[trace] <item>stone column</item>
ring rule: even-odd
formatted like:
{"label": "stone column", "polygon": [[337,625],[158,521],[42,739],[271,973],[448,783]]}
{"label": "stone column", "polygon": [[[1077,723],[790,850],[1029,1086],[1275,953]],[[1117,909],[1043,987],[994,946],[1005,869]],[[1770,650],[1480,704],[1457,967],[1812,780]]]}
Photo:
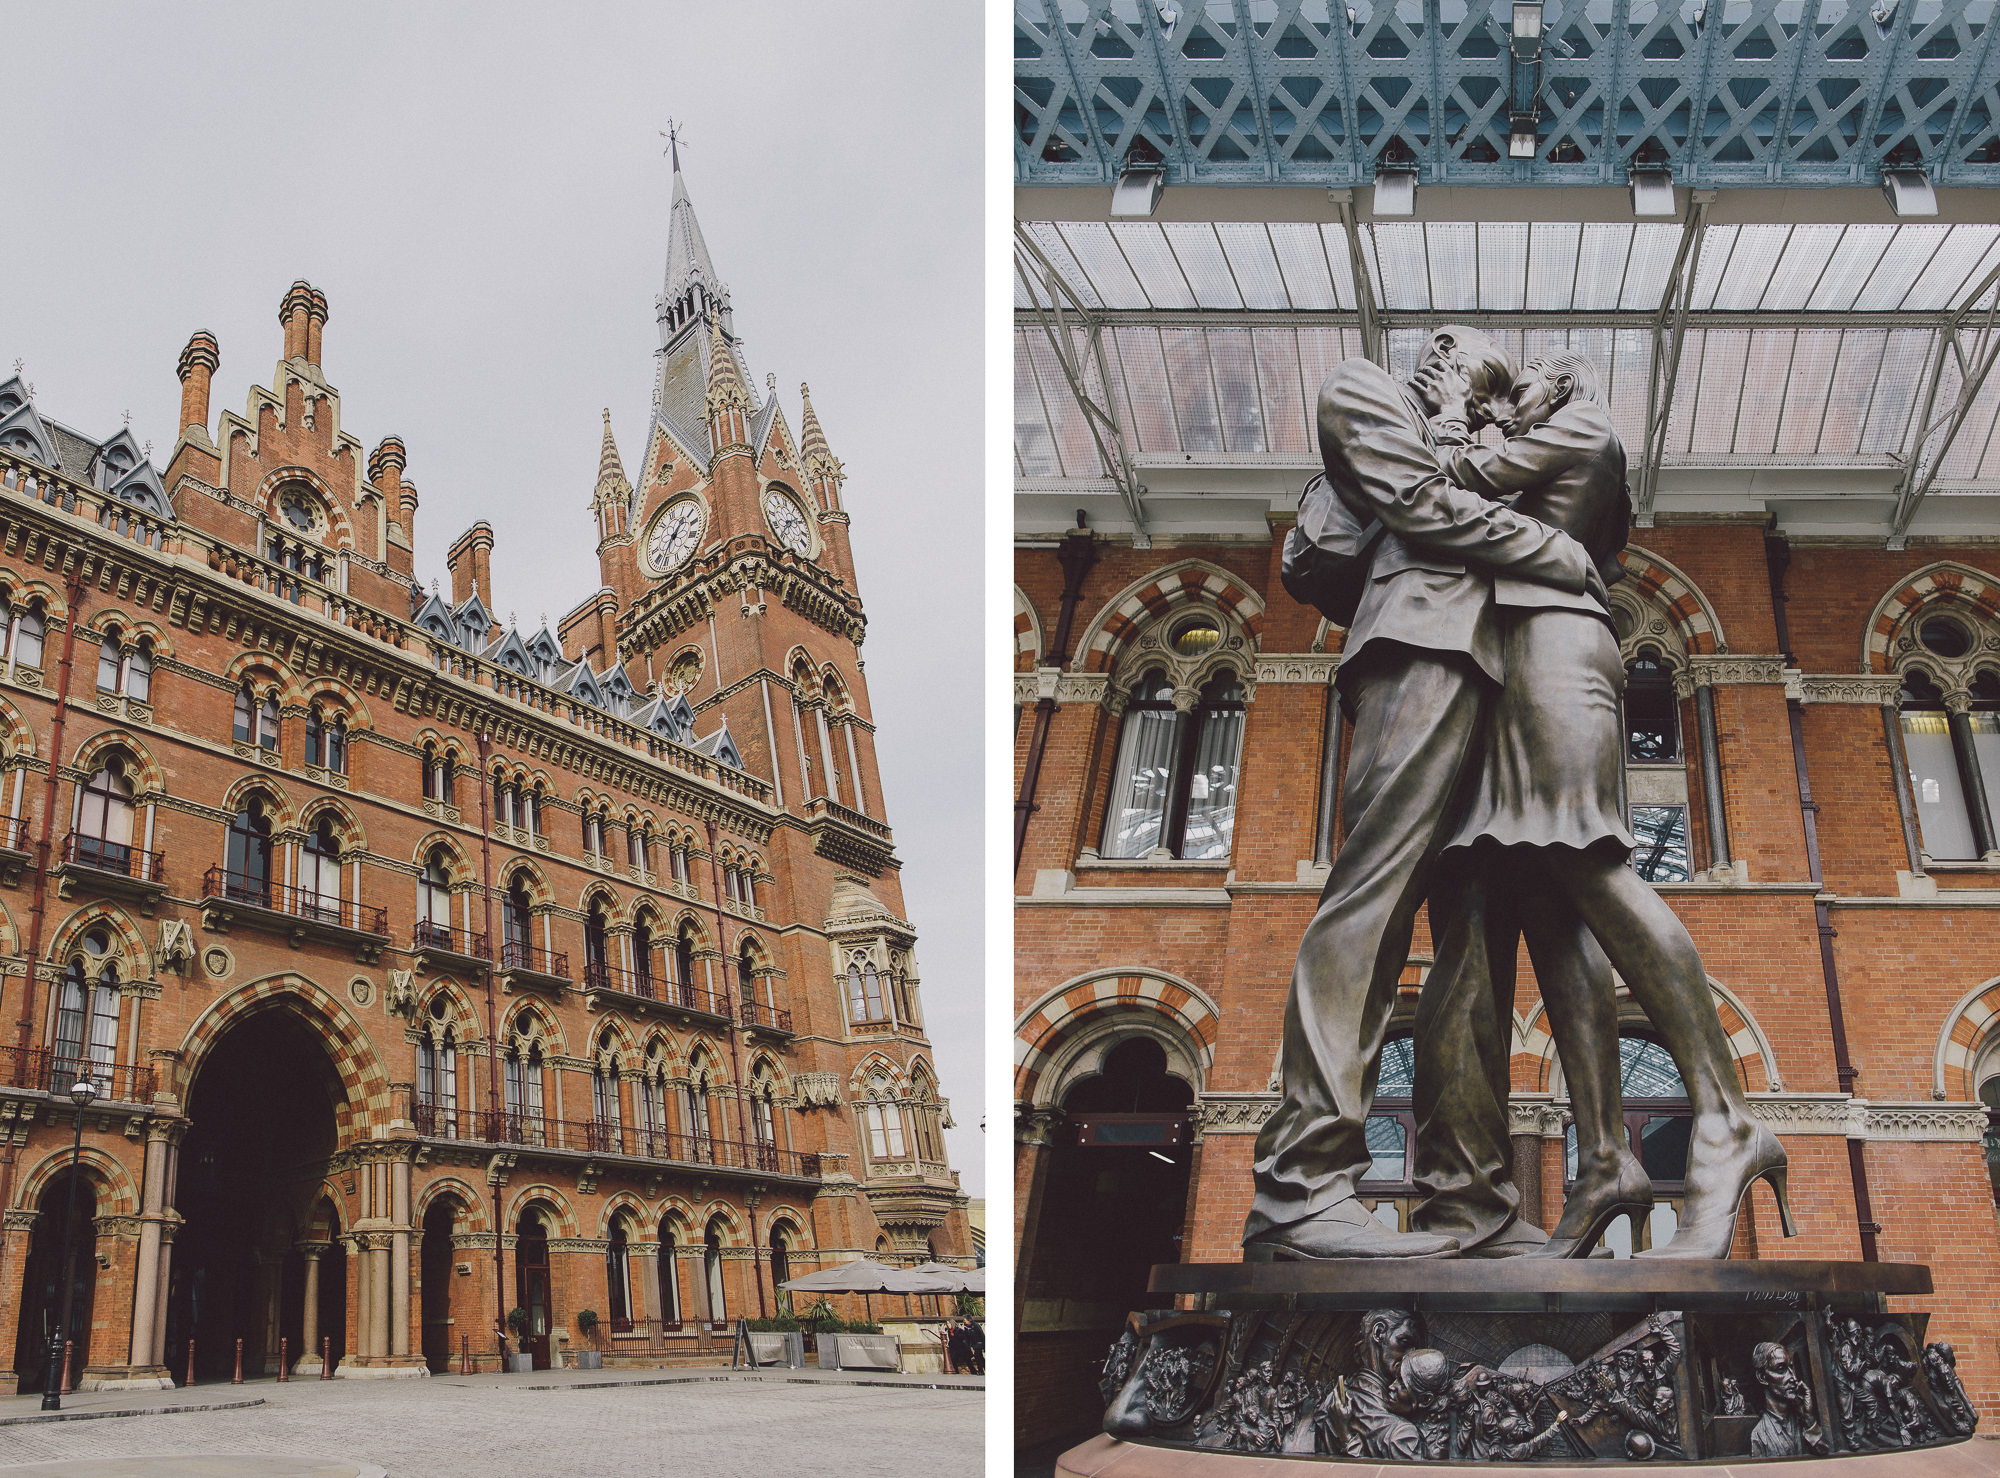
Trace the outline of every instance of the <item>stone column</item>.
{"label": "stone column", "polygon": [[[25,1296],[24,1272],[35,1223],[40,1213],[32,1209],[13,1209],[0,1214],[0,1316],[6,1328],[18,1328]],[[0,1372],[0,1394],[13,1395],[18,1389],[20,1372],[9,1369]],[[14,1347],[7,1345],[7,1358],[11,1359]],[[39,1352],[30,1352],[30,1359],[36,1358]]]}
{"label": "stone column", "polygon": [[1719,743],[1713,685],[1704,669],[1697,668],[1693,695],[1697,714],[1699,760],[1712,870],[1718,874],[1732,866],[1719,756]]}
{"label": "stone column", "polygon": [[368,1236],[369,1285],[370,1289],[369,1352],[371,1357],[380,1358],[390,1354],[390,1303],[392,1294],[391,1271],[391,1234],[376,1231]]}
{"label": "stone column", "polygon": [[279,1370],[279,1316],[282,1281],[283,1251],[276,1249],[258,1248],[255,1252],[258,1269],[257,1283],[261,1326],[261,1357],[258,1367],[264,1375],[276,1375]]}
{"label": "stone column", "polygon": [[662,1306],[662,1288],[659,1273],[659,1261],[657,1244],[635,1244],[628,1257],[639,1265],[640,1277],[641,1318],[649,1347],[657,1348],[662,1344],[664,1318]]}
{"label": "stone column", "polygon": [[1036,1249],[1036,1239],[1049,1163],[1052,1157],[1056,1137],[1065,1118],[1059,1110],[1033,1109],[1017,1105],[1015,1128],[1016,1155],[1015,1168],[1015,1228],[1017,1297],[1014,1302],[1015,1333],[1019,1332],[1020,1311],[1023,1300],[1017,1295],[1026,1288]]}
{"label": "stone column", "polygon": [[143,1165],[143,1188],[129,1358],[133,1368],[156,1365],[157,1328],[155,1322],[159,1291],[164,1281],[161,1268],[162,1228],[168,1148],[165,1124],[155,1123],[148,1132]]}
{"label": "stone column", "polygon": [[1541,1178],[1541,1111],[1544,1105],[1532,1102],[1511,1102],[1509,1106],[1509,1133],[1512,1150],[1512,1178],[1518,1192],[1522,1218],[1535,1225],[1544,1226]]}
{"label": "stone column", "polygon": [[1996,852],[1996,842],[1983,774],[1976,750],[1970,716],[1970,699],[1965,693],[1952,693],[1945,696],[1950,735],[1971,822],[1976,851],[1982,859],[1991,860]]}
{"label": "stone column", "polygon": [[319,1278],[321,1257],[331,1248],[329,1243],[310,1242],[297,1244],[304,1262],[303,1317],[302,1343],[304,1348],[293,1368],[293,1374],[317,1373],[322,1369],[321,1338],[319,1319]]}
{"label": "stone column", "polygon": [[390,1164],[390,1210],[394,1228],[390,1234],[389,1327],[389,1353],[406,1364],[410,1355],[410,1257],[411,1163],[404,1158]]}
{"label": "stone column", "polygon": [[153,1324],[154,1353],[152,1363],[163,1368],[166,1363],[166,1333],[172,1247],[174,1238],[181,1223],[178,1214],[170,1211],[166,1214],[170,1218],[161,1225],[161,1245],[159,1251],[155,1310]]}
{"label": "stone column", "polygon": [[370,1324],[371,1296],[369,1282],[370,1260],[366,1251],[364,1238],[357,1234],[341,1239],[342,1248],[349,1261],[350,1269],[349,1284],[353,1292],[354,1318],[353,1341],[347,1345],[344,1358],[337,1372],[362,1359],[370,1352],[368,1344]]}

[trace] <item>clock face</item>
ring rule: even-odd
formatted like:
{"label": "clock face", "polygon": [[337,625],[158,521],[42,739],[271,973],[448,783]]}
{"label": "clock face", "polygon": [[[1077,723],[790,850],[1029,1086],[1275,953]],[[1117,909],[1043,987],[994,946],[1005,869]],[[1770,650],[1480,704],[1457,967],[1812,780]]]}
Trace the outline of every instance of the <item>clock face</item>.
{"label": "clock face", "polygon": [[670,573],[686,563],[696,550],[704,522],[700,505],[694,499],[683,499],[672,504],[656,519],[646,543],[646,555],[660,574]]}
{"label": "clock face", "polygon": [[804,517],[796,503],[782,492],[770,491],[765,496],[765,509],[768,521],[772,529],[784,544],[802,557],[810,557],[812,545],[811,533]]}

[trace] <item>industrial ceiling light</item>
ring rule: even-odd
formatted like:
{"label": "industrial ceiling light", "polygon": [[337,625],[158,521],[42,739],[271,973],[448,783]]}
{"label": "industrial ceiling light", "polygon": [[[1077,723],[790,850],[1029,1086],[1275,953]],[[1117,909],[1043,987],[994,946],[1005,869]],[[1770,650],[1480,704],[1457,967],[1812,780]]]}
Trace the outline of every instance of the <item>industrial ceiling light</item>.
{"label": "industrial ceiling light", "polygon": [[1531,160],[1536,157],[1539,147],[1536,114],[1530,113],[1510,113],[1509,158],[1519,160]]}
{"label": "industrial ceiling light", "polygon": [[1630,179],[1633,214],[1639,217],[1673,217],[1678,213],[1671,173],[1667,168],[1648,168],[1634,167],[1630,172]]}
{"label": "industrial ceiling light", "polygon": [[1895,216],[1899,218],[1918,217],[1934,217],[1939,213],[1935,191],[1926,172],[1920,168],[1890,168],[1883,172],[1883,192]]}
{"label": "industrial ceiling light", "polygon": [[1413,164],[1385,163],[1379,166],[1375,177],[1372,206],[1374,217],[1411,217],[1414,213],[1414,202],[1417,180],[1417,171]]}
{"label": "industrial ceiling light", "polygon": [[1531,62],[1539,56],[1542,41],[1544,12],[1543,0],[1513,0],[1512,10],[1511,45],[1516,61]]}
{"label": "industrial ceiling light", "polygon": [[1162,195],[1164,183],[1164,169],[1156,164],[1127,162],[1114,187],[1110,211],[1112,218],[1143,219],[1152,216]]}

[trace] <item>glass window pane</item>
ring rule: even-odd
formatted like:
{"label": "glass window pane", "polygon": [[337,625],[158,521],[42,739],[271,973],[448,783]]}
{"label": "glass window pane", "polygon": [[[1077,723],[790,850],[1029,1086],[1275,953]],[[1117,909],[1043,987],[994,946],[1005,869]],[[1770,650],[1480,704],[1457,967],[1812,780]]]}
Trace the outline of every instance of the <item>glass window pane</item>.
{"label": "glass window pane", "polygon": [[1949,734],[1946,713],[1934,711],[1906,711],[1901,715],[1904,741],[1924,851],[1937,860],[1976,860],[1977,856],[1968,811]]}
{"label": "glass window pane", "polygon": [[1316,442],[1308,426],[1306,400],[1302,392],[1295,334],[1290,329],[1257,329],[1253,334],[1271,451],[1309,453],[1316,451]]}
{"label": "glass window pane", "polygon": [[1164,232],[1173,253],[1193,290],[1200,308],[1241,309],[1244,305],[1233,280],[1213,225],[1205,222],[1170,223],[1152,228]]}
{"label": "glass window pane", "polygon": [[1317,227],[1309,223],[1270,223],[1269,230],[1289,298],[1296,309],[1307,311],[1332,311],[1344,306],[1336,297],[1330,276],[1325,247]]}
{"label": "glass window pane", "polygon": [[1481,223],[1478,228],[1479,307],[1488,310],[1512,311],[1522,309],[1525,300],[1529,228],[1526,223]]}
{"label": "glass window pane", "polygon": [[1631,823],[1636,843],[1632,863],[1639,876],[1649,882],[1685,882],[1692,879],[1688,851],[1688,827],[1686,807],[1678,805],[1649,805],[1631,807]]}
{"label": "glass window pane", "polygon": [[1621,1036],[1619,1043],[1622,1096],[1630,1098],[1686,1098],[1687,1094],[1678,1070],[1666,1048],[1647,1037]]}
{"label": "glass window pane", "polygon": [[1407,1036],[1392,1038],[1384,1044],[1378,1078],[1377,1098],[1406,1098],[1412,1096],[1414,1081],[1414,1038]]}
{"label": "glass window pane", "polygon": [[1566,1126],[1564,1135],[1565,1177],[1566,1181],[1574,1181],[1577,1175],[1579,1158],[1577,1129],[1575,1123]]}
{"label": "glass window pane", "polygon": [[1194,453],[1212,453],[1224,451],[1204,333],[1198,329],[1163,329],[1161,334],[1173,404],[1179,424],[1182,451]]}
{"label": "glass window pane", "polygon": [[1249,330],[1216,328],[1207,332],[1208,349],[1220,402],[1221,419],[1227,447],[1231,452],[1266,452],[1261,402]]}
{"label": "glass window pane", "polygon": [[1232,841],[1241,743],[1245,717],[1243,709],[1212,711],[1205,716],[1189,786],[1189,800],[1181,854],[1186,859],[1219,859],[1228,857]]}
{"label": "glass window pane", "polygon": [[[1570,309],[1573,297],[1581,290],[1579,252],[1583,227],[1577,223],[1537,222],[1531,226],[1525,305],[1529,310],[1558,311]],[[1617,284],[1614,279],[1610,291],[1610,301],[1599,306],[1615,306]],[[1623,250],[1618,257],[1617,272],[1622,274]]]}
{"label": "glass window pane", "polygon": [[1685,1180],[1693,1122],[1691,1116],[1650,1116],[1640,1128],[1639,1155],[1647,1175],[1657,1183]]}
{"label": "glass window pane", "polygon": [[1291,307],[1265,227],[1260,223],[1217,223],[1215,229],[1247,308],[1285,310]]}
{"label": "glass window pane", "polygon": [[1171,710],[1130,710],[1126,716],[1108,810],[1101,855],[1116,858],[1142,857],[1163,844],[1162,832],[1172,783],[1176,716]]}
{"label": "glass window pane", "polygon": [[1400,1183],[1408,1179],[1405,1170],[1407,1160],[1405,1127],[1399,1119],[1387,1116],[1372,1116],[1366,1120],[1364,1128],[1367,1147],[1371,1157],[1370,1167],[1362,1174],[1363,1181]]}
{"label": "glass window pane", "polygon": [[2000,712],[1975,712],[1969,715],[1973,736],[1973,746],[1987,794],[1989,818],[1995,829],[1993,834],[2000,835]]}
{"label": "glass window pane", "polygon": [[1851,225],[1847,227],[1807,305],[1813,311],[1846,311],[1851,309],[1868,278],[1875,270],[1896,230],[1893,225]]}

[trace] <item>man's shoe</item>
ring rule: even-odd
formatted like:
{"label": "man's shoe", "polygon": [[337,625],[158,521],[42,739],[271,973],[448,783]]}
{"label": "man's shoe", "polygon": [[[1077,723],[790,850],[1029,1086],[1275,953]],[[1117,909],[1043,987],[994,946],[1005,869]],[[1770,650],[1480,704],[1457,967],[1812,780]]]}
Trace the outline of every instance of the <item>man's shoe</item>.
{"label": "man's shoe", "polygon": [[1518,1217],[1498,1234],[1463,1249],[1460,1255],[1464,1257],[1492,1259],[1522,1256],[1546,1255],[1541,1252],[1549,1240],[1548,1233]]}
{"label": "man's shoe", "polygon": [[1243,1244],[1245,1262],[1289,1260],[1333,1260],[1353,1258],[1429,1258],[1455,1255],[1460,1244],[1450,1237],[1392,1231],[1353,1200],[1342,1202],[1311,1218],[1272,1229]]}

